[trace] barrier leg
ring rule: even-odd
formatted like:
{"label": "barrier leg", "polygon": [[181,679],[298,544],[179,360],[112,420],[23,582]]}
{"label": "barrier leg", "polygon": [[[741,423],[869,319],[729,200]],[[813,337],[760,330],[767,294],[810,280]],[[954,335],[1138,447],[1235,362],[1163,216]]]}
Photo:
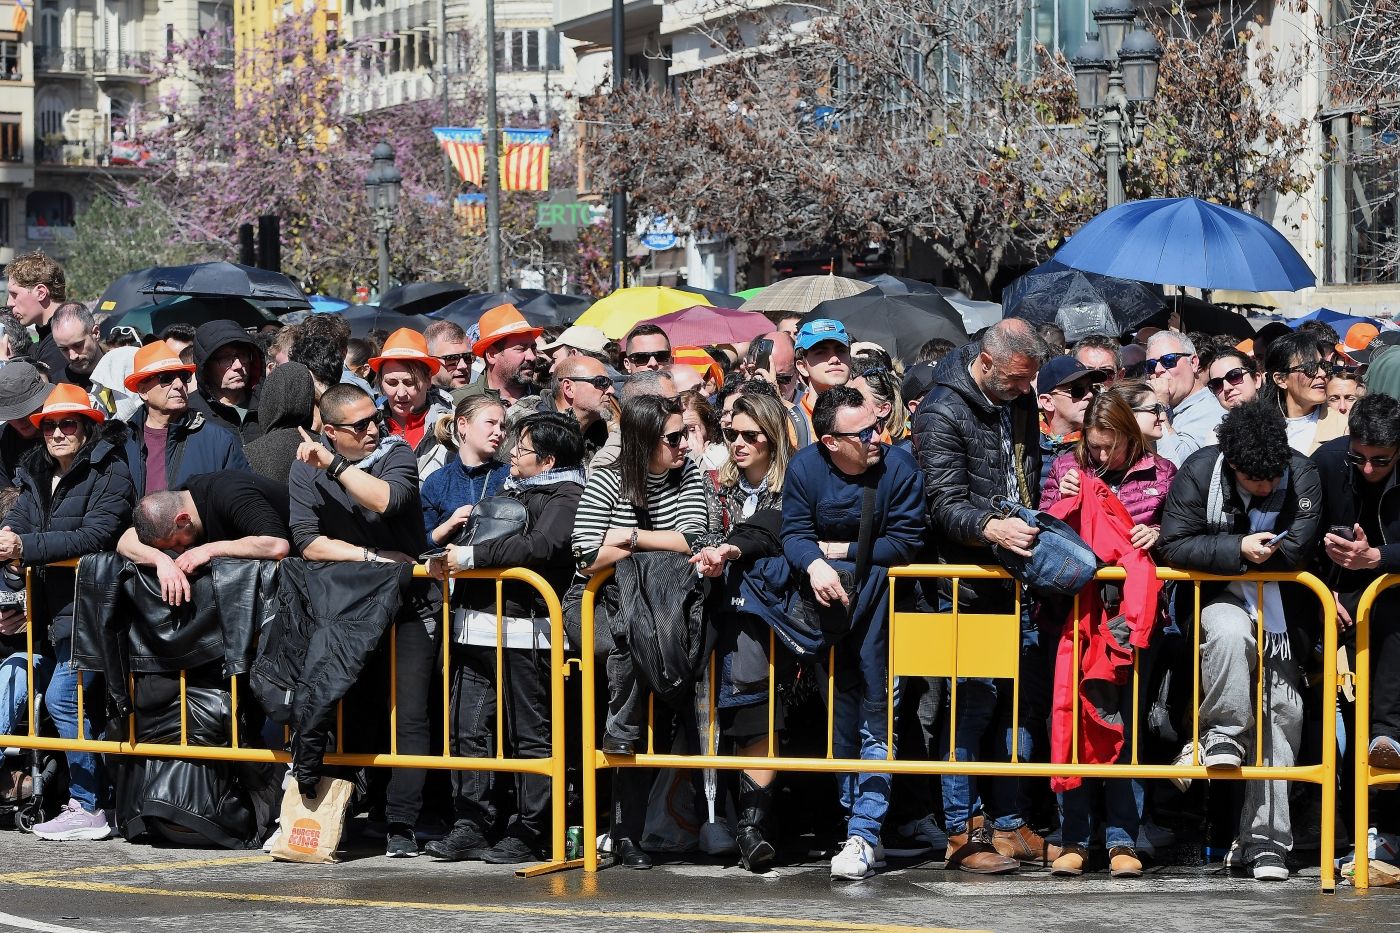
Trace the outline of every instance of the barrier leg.
{"label": "barrier leg", "polygon": [[[1356,619],[1355,696],[1353,738],[1354,776],[1354,807],[1355,819],[1352,833],[1354,857],[1352,883],[1355,888],[1362,890],[1369,888],[1369,794],[1371,789],[1369,756],[1370,732],[1369,714],[1371,698],[1370,623],[1370,606],[1365,599]],[[1324,671],[1329,659],[1324,657]]]}

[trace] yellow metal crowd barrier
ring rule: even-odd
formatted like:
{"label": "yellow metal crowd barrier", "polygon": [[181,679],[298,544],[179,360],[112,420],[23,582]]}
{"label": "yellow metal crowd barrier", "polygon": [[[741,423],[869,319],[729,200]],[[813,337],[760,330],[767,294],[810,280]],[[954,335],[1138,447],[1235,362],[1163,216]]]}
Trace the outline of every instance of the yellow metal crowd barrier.
{"label": "yellow metal crowd barrier", "polygon": [[[1357,889],[1369,888],[1369,864],[1368,837],[1370,825],[1369,798],[1371,787],[1400,784],[1400,772],[1371,767],[1369,760],[1370,728],[1370,702],[1372,686],[1372,665],[1370,650],[1372,616],[1377,602],[1385,591],[1400,584],[1400,575],[1385,575],[1374,581],[1363,594],[1359,604],[1355,624],[1356,651],[1354,668],[1355,686],[1355,710],[1353,732],[1355,819],[1353,830],[1354,861],[1352,882]],[[1386,676],[1398,676],[1400,672],[1389,671]]]}
{"label": "yellow metal crowd barrier", "polygon": [[[453,571],[451,579],[490,580],[496,583],[496,754],[488,759],[451,755],[454,742],[451,732],[451,662],[452,624],[448,581],[443,580],[442,641],[442,753],[433,756],[397,753],[397,689],[394,664],[398,632],[390,626],[389,650],[390,694],[388,701],[390,747],[388,753],[348,753],[344,751],[345,727],[343,702],[337,707],[334,751],[324,755],[325,764],[354,767],[367,766],[502,772],[540,775],[551,780],[551,861],[517,871],[520,876],[531,876],[578,865],[566,860],[565,714],[564,681],[566,674],[563,619],[559,598],[543,576],[526,568]],[[503,694],[504,634],[502,590],[504,582],[518,582],[534,588],[544,600],[550,619],[550,680],[551,756],[529,759],[505,757],[504,718],[507,700]],[[228,746],[190,745],[188,739],[186,672],[180,671],[180,741],[176,743],[138,742],[137,713],[129,715],[125,739],[95,739],[84,735],[86,697],[80,677],[77,688],[78,737],[72,740],[38,734],[34,689],[28,690],[28,727],[25,735],[0,736],[0,746],[59,751],[85,751],[100,754],[233,762],[290,762],[290,755],[284,751],[245,745],[238,733],[239,677],[229,678],[231,732]],[[34,684],[33,624],[26,626],[28,684]],[[26,614],[32,612],[32,571],[26,573]],[[76,560],[48,565],[52,568],[77,568]],[[426,568],[417,565],[413,575],[426,578]],[[134,693],[134,678],[127,688]]]}
{"label": "yellow metal crowd barrier", "polygon": [[[938,565],[912,565],[890,569],[888,758],[876,761],[835,757],[834,748],[835,649],[830,652],[827,667],[827,753],[821,758],[780,757],[774,727],[776,686],[774,639],[770,631],[767,754],[760,756],[658,754],[654,746],[655,704],[650,702],[645,751],[625,756],[607,755],[597,748],[597,688],[600,683],[592,651],[582,651],[582,692],[585,870],[598,870],[597,835],[598,771],[605,769],[636,767],[849,773],[853,772],[1000,777],[1078,776],[1088,778],[1286,780],[1319,784],[1322,795],[1321,888],[1328,893],[1334,891],[1334,835],[1336,779],[1336,673],[1334,665],[1324,665],[1321,762],[1311,765],[1271,766],[1264,763],[1264,678],[1257,677],[1255,761],[1234,769],[1206,768],[1200,763],[1200,712],[1197,704],[1192,715],[1193,754],[1190,765],[1144,764],[1138,758],[1138,677],[1133,676],[1133,741],[1129,761],[1118,765],[1078,762],[1079,664],[1075,663],[1073,757],[1069,763],[1020,760],[1014,748],[1011,762],[954,760],[958,677],[1010,679],[1019,694],[1021,634],[1020,586],[1010,613],[959,613],[958,586],[964,580],[1012,579],[1001,567]],[[912,676],[950,678],[950,738],[948,759],[929,760],[894,759],[895,678]],[[1314,592],[1322,607],[1325,658],[1336,657],[1336,611],[1330,590],[1312,573],[1251,573],[1237,578],[1158,568],[1158,578],[1193,586],[1193,695],[1200,697],[1201,583],[1246,581],[1261,588],[1269,583],[1296,583]],[[898,612],[895,592],[903,580],[951,578],[954,609],[945,613]],[[612,572],[604,571],[591,578],[582,603],[581,644],[593,645],[595,596]],[[716,665],[709,664],[711,712],[707,748],[715,748]],[[1258,671],[1263,671],[1264,623],[1261,612],[1257,625]],[[1100,581],[1124,580],[1125,571],[1109,567],[1096,575]],[[1077,663],[1081,649],[1076,625],[1075,654]]]}

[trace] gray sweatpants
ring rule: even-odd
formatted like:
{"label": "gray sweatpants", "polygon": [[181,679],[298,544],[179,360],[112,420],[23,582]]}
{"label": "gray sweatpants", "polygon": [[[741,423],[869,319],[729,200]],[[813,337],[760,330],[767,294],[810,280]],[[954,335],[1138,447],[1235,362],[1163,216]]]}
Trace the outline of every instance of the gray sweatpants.
{"label": "gray sweatpants", "polygon": [[[1255,624],[1233,594],[1221,595],[1202,610],[1201,682],[1202,690],[1200,713],[1203,749],[1222,741],[1235,745],[1247,766],[1255,763],[1256,670],[1259,657]],[[1303,702],[1300,692],[1301,671],[1297,660],[1265,654],[1263,764],[1274,766],[1293,766],[1301,739]],[[1238,837],[1246,863],[1262,848],[1292,848],[1287,781],[1248,781]]]}

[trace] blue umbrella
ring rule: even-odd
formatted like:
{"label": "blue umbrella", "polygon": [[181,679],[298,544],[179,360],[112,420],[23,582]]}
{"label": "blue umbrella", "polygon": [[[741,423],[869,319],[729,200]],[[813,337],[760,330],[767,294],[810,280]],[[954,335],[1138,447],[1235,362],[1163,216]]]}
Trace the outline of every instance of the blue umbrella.
{"label": "blue umbrella", "polygon": [[1305,322],[1316,320],[1330,325],[1340,334],[1345,335],[1352,325],[1363,323],[1380,328],[1380,322],[1373,318],[1348,315],[1325,308],[1319,308],[1312,312],[1286,322],[1291,327],[1295,329]]}
{"label": "blue umbrella", "polygon": [[1315,285],[1315,275],[1291,244],[1268,223],[1246,212],[1192,198],[1164,198],[1129,202],[1107,210],[1087,223],[1058,250],[1054,259],[1071,268],[1141,281],[1182,286],[1253,291],[1293,291]]}

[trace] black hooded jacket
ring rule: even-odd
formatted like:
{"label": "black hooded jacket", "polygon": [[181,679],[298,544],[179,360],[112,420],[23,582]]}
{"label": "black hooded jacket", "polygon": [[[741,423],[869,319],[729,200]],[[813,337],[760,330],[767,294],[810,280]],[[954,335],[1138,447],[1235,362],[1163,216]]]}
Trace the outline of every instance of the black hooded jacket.
{"label": "black hooded jacket", "polygon": [[[189,407],[223,423],[239,434],[244,444],[262,435],[259,407],[260,389],[266,371],[262,351],[243,329],[233,322],[226,320],[215,320],[203,324],[196,330],[194,348],[198,391],[189,395]],[[208,369],[208,361],[222,348],[234,343],[244,345],[250,364],[246,416],[241,419],[236,409],[217,401],[210,388],[215,383]]]}
{"label": "black hooded jacket", "polygon": [[299,429],[304,429],[311,435],[316,399],[315,388],[310,370],[301,363],[287,362],[276,367],[260,387],[258,422],[261,436],[246,445],[245,453],[255,473],[286,484],[299,445],[303,440]]}

